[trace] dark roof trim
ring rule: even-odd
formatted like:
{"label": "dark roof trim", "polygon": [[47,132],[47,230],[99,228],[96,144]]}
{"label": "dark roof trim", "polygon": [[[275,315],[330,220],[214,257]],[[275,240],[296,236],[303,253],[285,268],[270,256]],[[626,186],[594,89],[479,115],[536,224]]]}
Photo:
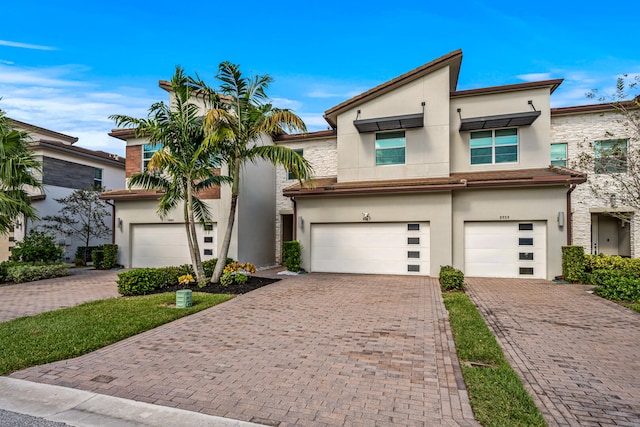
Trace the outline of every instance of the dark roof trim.
{"label": "dark roof trim", "polygon": [[19,127],[24,129],[27,131],[37,132],[40,133],[64,140],[72,144],[78,141],[78,138],[64,134],[44,128],[34,125],[30,124],[14,119],[9,118],[15,127]]}
{"label": "dark roof trim", "polygon": [[162,192],[150,190],[112,190],[110,191],[102,192],[99,197],[102,200],[156,200],[163,196],[164,193]]}
{"label": "dark roof trim", "polygon": [[76,146],[66,144],[55,141],[45,141],[41,140],[31,145],[34,149],[39,147],[49,149],[67,154],[80,156],[121,168],[125,168],[125,158],[117,155],[97,150],[92,150]]}
{"label": "dark roof trim", "polygon": [[309,140],[313,140],[331,138],[337,138],[337,131],[334,129],[330,130],[325,130],[313,132],[298,134],[285,134],[279,135],[274,138],[274,142],[278,143],[285,142],[291,142],[298,141],[303,142]]}
{"label": "dark roof trim", "polygon": [[127,128],[125,129],[113,129],[108,135],[121,140],[126,141],[131,138],[136,137],[136,129],[132,128]]}
{"label": "dark roof trim", "polygon": [[529,126],[541,115],[541,111],[530,111],[528,112],[515,113],[482,117],[468,118],[464,118],[461,120],[460,131],[466,131],[486,129],[492,129],[508,127],[525,126]]}
{"label": "dark roof trim", "polygon": [[500,93],[532,89],[543,87],[550,87],[550,93],[553,93],[563,81],[563,79],[554,79],[552,80],[548,80],[507,85],[489,87],[466,90],[451,92],[450,96],[453,98],[485,94]]}
{"label": "dark roof trim", "polygon": [[615,103],[593,104],[575,106],[552,108],[550,111],[552,116],[585,113],[607,112],[609,111],[614,112],[619,110],[619,108],[632,109],[636,109],[640,108],[640,98],[636,101],[632,100],[626,101],[622,101],[619,105]]}
{"label": "dark roof trim", "polygon": [[390,130],[416,128],[424,126],[424,113],[419,113],[417,114],[402,115],[389,117],[357,120],[354,120],[354,125],[360,133]]}
{"label": "dark roof trim", "polygon": [[37,195],[33,195],[29,196],[29,198],[32,202],[35,201],[45,200],[46,198],[46,194],[39,194]]}
{"label": "dark roof trim", "polygon": [[421,77],[448,65],[452,67],[450,78],[450,91],[454,91],[456,87],[462,59],[462,50],[458,49],[419,67],[371,89],[344,102],[325,111],[324,118],[334,129],[337,125],[336,120],[338,115],[347,109],[391,91],[400,86],[415,80]]}

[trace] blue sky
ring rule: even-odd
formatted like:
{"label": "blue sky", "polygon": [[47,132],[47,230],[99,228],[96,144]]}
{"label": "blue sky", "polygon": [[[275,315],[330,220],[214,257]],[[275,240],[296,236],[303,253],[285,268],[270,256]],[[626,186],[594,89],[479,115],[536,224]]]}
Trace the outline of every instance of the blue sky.
{"label": "blue sky", "polygon": [[169,80],[177,64],[183,66],[189,74],[196,72],[212,86],[216,85],[215,74],[220,61],[239,63],[245,75],[270,74],[275,80],[268,93],[276,105],[292,109],[303,118],[311,131],[328,128],[322,117],[324,111],[357,94],[459,48],[464,51],[458,90],[554,78],[566,79],[552,97],[553,107],[591,103],[584,94],[594,88],[610,94],[619,74],[640,74],[640,59],[635,24],[640,16],[634,5],[583,1],[549,1],[527,2],[501,1],[332,1],[315,2],[293,1],[183,2],[95,1],[61,1],[51,2],[24,0],[3,3],[3,20],[0,31],[0,108],[13,118],[81,138],[77,145],[124,155],[124,143],[106,135],[115,126],[107,117],[113,113],[144,117],[151,103],[169,98],[157,85],[159,79]]}

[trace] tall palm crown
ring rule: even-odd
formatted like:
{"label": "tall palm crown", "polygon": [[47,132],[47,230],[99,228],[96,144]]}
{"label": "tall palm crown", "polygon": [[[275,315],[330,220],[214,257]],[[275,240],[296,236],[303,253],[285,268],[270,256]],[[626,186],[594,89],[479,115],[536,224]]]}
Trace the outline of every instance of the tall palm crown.
{"label": "tall palm crown", "polygon": [[[272,137],[288,132],[306,132],[306,127],[302,119],[289,110],[276,108],[269,103],[266,90],[272,81],[270,76],[265,75],[248,78],[243,76],[238,66],[224,61],[219,66],[217,78],[221,81],[220,92],[225,98],[225,103],[208,111],[204,124],[207,135],[206,142],[218,152],[222,161],[228,168],[228,174],[232,178],[231,205],[228,224],[219,259],[225,259],[228,253],[234,221],[240,184],[241,170],[245,163],[264,160],[274,164],[283,166],[294,174],[301,182],[312,183],[313,170],[309,163],[296,152],[286,147],[260,144],[261,136],[266,135]],[[214,282],[218,281],[222,272],[223,266],[217,265],[212,278]]]}
{"label": "tall palm crown", "polygon": [[34,176],[35,172],[41,171],[41,163],[36,160],[28,148],[30,138],[28,133],[14,129],[10,124],[4,112],[0,109],[0,233],[7,233],[13,230],[14,222],[21,216],[33,220],[38,218],[36,211],[31,205],[27,188],[31,187],[37,189],[42,187],[41,182]]}

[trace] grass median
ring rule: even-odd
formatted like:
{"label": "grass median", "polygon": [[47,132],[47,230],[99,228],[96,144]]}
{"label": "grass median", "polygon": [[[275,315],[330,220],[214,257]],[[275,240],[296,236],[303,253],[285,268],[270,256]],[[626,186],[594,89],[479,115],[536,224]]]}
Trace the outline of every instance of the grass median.
{"label": "grass median", "polygon": [[465,293],[458,292],[453,293],[443,293],[444,303],[448,311],[458,357],[461,363],[464,378],[476,419],[484,426],[546,426],[544,419],[520,380],[507,361],[498,343],[474,305]]}
{"label": "grass median", "polygon": [[12,320],[0,324],[0,376],[25,368],[79,356],[177,319],[200,311],[231,299],[232,295],[209,294],[196,292],[192,296],[193,307],[176,309],[170,305],[175,302],[175,293],[165,293],[138,297],[116,298],[85,303],[81,305]]}

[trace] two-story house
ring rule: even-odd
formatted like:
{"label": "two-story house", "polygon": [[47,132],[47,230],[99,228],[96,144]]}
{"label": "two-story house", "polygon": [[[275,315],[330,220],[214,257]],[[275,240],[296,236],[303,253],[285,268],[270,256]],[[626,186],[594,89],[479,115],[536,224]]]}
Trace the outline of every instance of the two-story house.
{"label": "two-story house", "polygon": [[336,147],[336,175],[318,178],[314,189],[293,185],[283,188],[283,195],[292,199],[289,210],[280,202],[278,215],[280,239],[292,236],[303,244],[303,268],[310,271],[324,272],[437,275],[441,265],[454,265],[470,276],[549,278],[561,274],[561,248],[570,238],[571,193],[575,186],[585,181],[585,175],[563,168],[550,167],[551,133],[550,96],[562,80],[553,80],[461,91],[456,90],[463,52],[455,51],[361,94],[328,110],[324,116],[336,132],[282,137],[278,142],[304,149],[322,141],[329,151]]}
{"label": "two-story house", "polygon": [[[98,186],[110,189],[124,186],[124,175],[125,159],[107,152],[75,146],[78,138],[16,120],[11,120],[12,127],[28,132],[31,139],[29,148],[42,166],[41,180],[43,188],[31,194],[32,203],[40,218],[50,215],[57,215],[62,206],[54,200],[70,195],[76,189],[87,189]],[[42,225],[42,221],[31,222],[22,219],[16,222],[14,232],[0,239],[0,260],[8,259],[12,247],[25,236],[28,231]],[[84,246],[84,242],[72,236],[57,235],[57,241],[65,251],[64,260],[70,262],[74,260],[77,247]],[[112,242],[112,237],[92,240],[91,244],[96,245]],[[110,213],[104,220],[110,228],[112,224],[112,218]]]}

